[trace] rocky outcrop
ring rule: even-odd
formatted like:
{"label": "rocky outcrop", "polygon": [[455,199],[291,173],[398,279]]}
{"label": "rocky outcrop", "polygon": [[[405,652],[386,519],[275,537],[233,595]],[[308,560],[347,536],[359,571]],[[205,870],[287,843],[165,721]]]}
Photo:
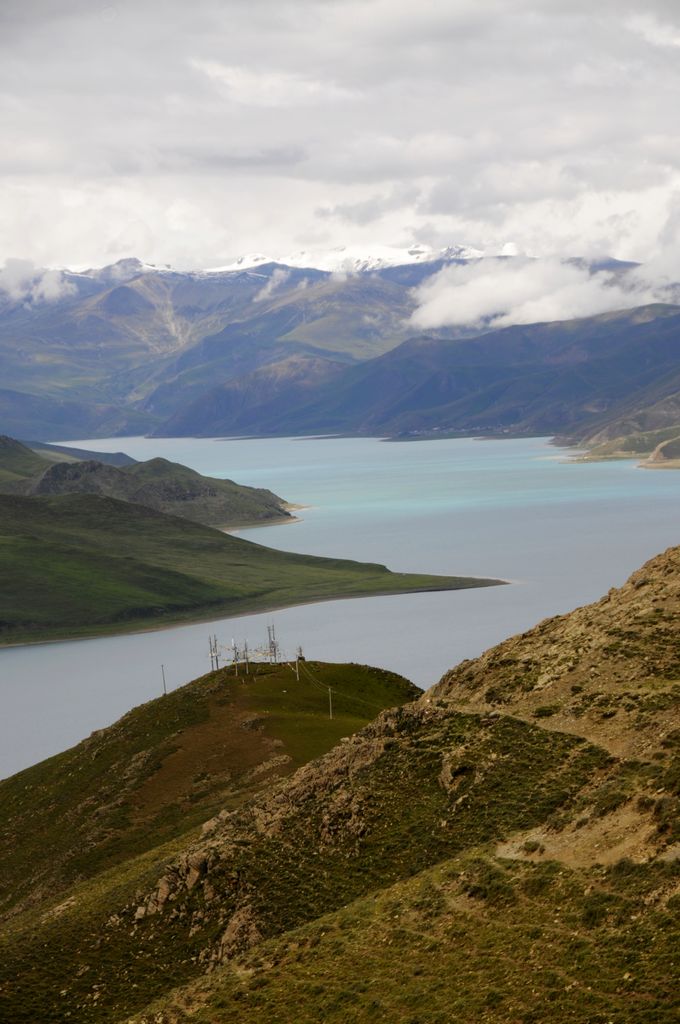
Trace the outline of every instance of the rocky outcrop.
{"label": "rocky outcrop", "polygon": [[71,494],[92,494],[138,504],[168,514],[177,515],[206,525],[233,526],[288,519],[292,517],[283,500],[267,489],[246,487],[230,481],[206,477],[184,466],[158,458],[120,468],[91,459],[75,462],[62,462],[51,464],[35,478],[21,482],[22,493],[31,496],[49,496]]}
{"label": "rocky outcrop", "polygon": [[[104,927],[90,908],[79,922],[76,907],[67,907],[58,919],[86,965],[88,991],[102,984],[112,955],[136,971],[150,994],[192,981],[246,955],[268,962],[275,938],[316,922],[321,937],[329,914],[380,898],[386,901],[386,942],[409,933],[411,920],[394,898],[396,891],[432,871],[459,886],[456,921],[479,919],[485,900],[491,916],[507,905],[514,935],[533,933],[536,910],[549,888],[564,876],[565,896],[583,883],[585,903],[562,921],[562,897],[553,893],[549,920],[575,938],[610,914],[612,928],[631,928],[645,908],[633,889],[647,869],[654,900],[670,900],[678,887],[670,868],[680,846],[680,642],[680,548],[670,549],[651,561],[601,601],[545,622],[447,673],[438,684],[411,704],[384,712],[362,730],[235,810],[221,809],[183,849],[175,848],[162,867],[149,868],[133,895],[130,888],[109,893]],[[451,942],[451,906],[436,904],[423,887],[415,904],[442,926],[442,942]],[[611,903],[605,891],[610,866],[626,892],[626,877],[632,878],[630,901]],[[118,1020],[142,1005],[143,994],[123,985],[117,995]],[[76,981],[69,993],[68,1011],[80,1014],[85,982]],[[40,935],[26,950],[27,973],[47,947]],[[512,900],[529,900],[523,924],[512,918]],[[419,957],[427,945],[434,977],[441,945],[420,943]],[[567,876],[571,870],[590,872],[587,878]],[[583,950],[595,943],[587,930]],[[517,885],[508,882],[518,863]],[[520,874],[526,865],[544,870]],[[506,860],[489,865],[494,853]]]}
{"label": "rocky outcrop", "polygon": [[545,728],[576,733],[604,746],[617,756],[644,757],[658,747],[659,733],[669,733],[680,726],[678,704],[680,669],[680,548],[675,547],[651,559],[619,589],[613,589],[599,601],[568,614],[546,620],[528,632],[501,643],[474,661],[465,661],[442,678],[422,700],[446,700],[459,709],[478,712],[498,711],[538,722]]}

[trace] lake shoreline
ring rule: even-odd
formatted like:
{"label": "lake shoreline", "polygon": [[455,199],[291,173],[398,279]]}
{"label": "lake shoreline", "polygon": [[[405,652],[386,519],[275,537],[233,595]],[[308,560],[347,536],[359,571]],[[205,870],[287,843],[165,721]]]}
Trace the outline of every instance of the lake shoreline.
{"label": "lake shoreline", "polygon": [[258,612],[209,609],[178,622],[139,620],[100,635],[79,635],[77,644],[64,636],[14,638],[0,648],[0,692],[4,710],[0,725],[0,774],[11,774],[67,747],[163,691],[162,664],[170,690],[209,671],[208,634],[216,634],[221,649],[233,639],[258,647],[272,623],[287,657],[300,645],[309,659],[377,665],[402,674],[425,689],[464,659],[474,658],[502,640],[601,597],[659,551],[676,543],[680,474],[635,472],[628,461],[607,462],[595,467],[572,462],[567,468],[558,456],[574,454],[544,438],[481,445],[472,440],[438,440],[436,444],[383,444],[379,440],[229,441],[108,438],[81,445],[92,450],[122,449],[139,460],[162,456],[189,466],[206,475],[223,476],[293,497],[316,511],[303,515],[295,530],[273,529],[265,535],[244,530],[243,537],[283,551],[382,563],[402,572],[426,572],[510,581],[516,585],[477,587],[468,591],[411,592],[357,601],[352,595],[287,605],[272,601]]}
{"label": "lake shoreline", "polygon": [[[245,530],[256,529],[289,525],[302,522],[304,517],[290,514],[286,516],[275,518],[265,521],[250,522],[246,521],[232,525],[217,527],[221,532],[232,535],[240,533]],[[286,502],[285,509],[293,511],[303,511],[312,509],[315,506],[291,503]]]}
{"label": "lake shoreline", "polygon": [[[483,577],[466,576],[450,578],[465,581],[458,586],[426,586],[400,590],[389,589],[362,593],[341,593],[283,604],[250,602],[239,611],[225,609],[223,614],[217,612],[167,619],[139,628],[122,629],[115,627],[82,634],[47,637],[41,639],[4,642],[0,639],[0,650],[20,649],[65,643],[148,634],[198,625],[202,623],[236,619],[248,616],[344,600],[355,600],[382,597],[399,597],[416,594],[447,593],[510,585],[515,581]],[[395,577],[416,574],[394,573]]]}

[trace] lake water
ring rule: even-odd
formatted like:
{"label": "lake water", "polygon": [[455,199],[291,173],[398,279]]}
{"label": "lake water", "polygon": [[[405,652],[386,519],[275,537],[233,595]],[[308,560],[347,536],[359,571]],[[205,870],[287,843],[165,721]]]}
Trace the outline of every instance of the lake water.
{"label": "lake water", "polygon": [[659,550],[680,542],[680,472],[640,470],[631,462],[588,464],[566,463],[546,439],[483,441],[465,439],[386,444],[374,439],[287,439],[245,440],[117,438],[71,442],[75,446],[102,451],[123,450],[139,460],[160,455],[209,474],[271,489],[288,500],[306,506],[300,523],[240,531],[241,536],[281,549],[383,562],[393,570],[500,577],[514,581],[510,586],[455,592],[337,601],[134,635],[0,650],[0,778],[63,749],[142,702],[162,693],[161,663],[170,689],[210,669],[207,635],[215,633],[222,644],[245,639],[253,646],[266,640],[266,626],[273,621],[283,648],[291,653],[299,643],[310,658],[371,663],[397,670],[426,688],[450,667],[546,617],[599,597]]}

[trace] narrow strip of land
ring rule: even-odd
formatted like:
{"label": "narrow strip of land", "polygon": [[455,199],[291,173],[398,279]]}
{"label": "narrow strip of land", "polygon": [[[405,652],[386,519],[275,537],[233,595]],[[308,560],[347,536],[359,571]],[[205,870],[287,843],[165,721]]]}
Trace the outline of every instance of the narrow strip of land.
{"label": "narrow strip of land", "polygon": [[82,494],[40,498],[0,496],[0,644],[24,643],[127,632],[178,623],[341,598],[469,588],[496,585],[504,581],[465,577],[393,573],[382,565],[277,551],[152,509],[95,495]]}

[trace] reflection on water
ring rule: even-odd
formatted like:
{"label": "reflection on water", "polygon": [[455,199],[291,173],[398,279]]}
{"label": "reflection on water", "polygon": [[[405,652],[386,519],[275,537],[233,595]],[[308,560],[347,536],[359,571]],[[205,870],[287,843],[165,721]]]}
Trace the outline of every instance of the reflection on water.
{"label": "reflection on water", "polygon": [[274,490],[290,501],[309,506],[295,524],[239,532],[242,537],[283,549],[381,562],[396,570],[502,577],[516,582],[511,586],[458,592],[338,601],[130,636],[0,650],[0,775],[5,775],[64,748],[138,704],[162,693],[161,663],[171,688],[209,669],[208,635],[216,632],[221,644],[246,638],[252,643],[262,642],[273,618],[282,644],[291,651],[300,643],[309,657],[373,663],[398,670],[424,687],[432,683],[449,667],[545,617],[597,598],[657,551],[680,541],[678,522],[680,472],[636,470],[634,463],[564,464],[546,441],[531,439],[484,442],[466,439],[397,444],[368,439],[248,440],[118,439],[72,442],[94,450],[124,450],[137,458],[164,456],[207,473]]}

